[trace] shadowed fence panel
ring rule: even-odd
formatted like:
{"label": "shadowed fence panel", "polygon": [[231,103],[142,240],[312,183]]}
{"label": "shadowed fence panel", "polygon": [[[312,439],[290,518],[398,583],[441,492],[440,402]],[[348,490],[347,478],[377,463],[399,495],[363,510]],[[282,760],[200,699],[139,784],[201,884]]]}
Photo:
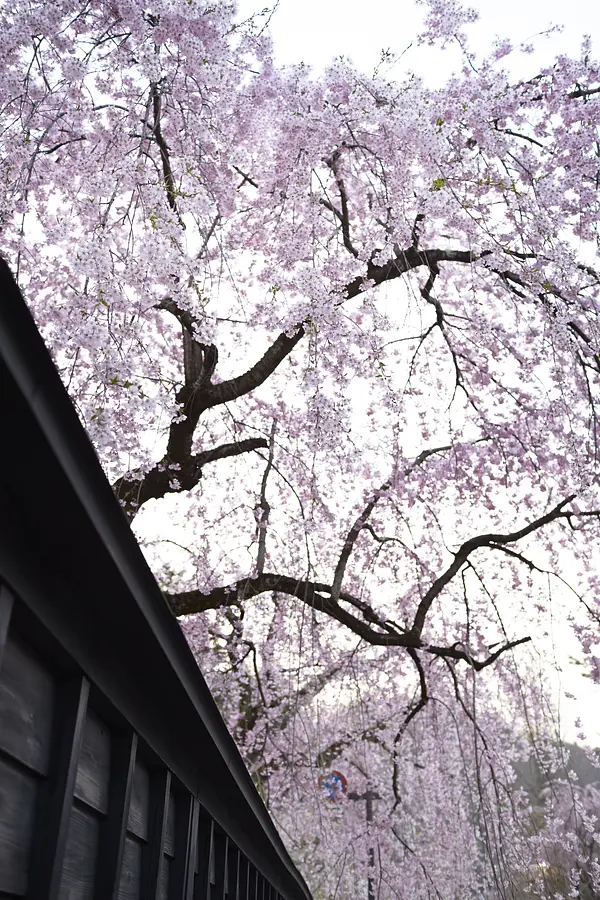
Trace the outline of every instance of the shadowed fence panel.
{"label": "shadowed fence panel", "polygon": [[0,258],[0,408],[3,423],[0,474],[0,897],[38,900],[245,900],[264,896],[295,900],[311,900],[309,891],[291,861],[253,785],[176,622],[148,568],[5,263]]}

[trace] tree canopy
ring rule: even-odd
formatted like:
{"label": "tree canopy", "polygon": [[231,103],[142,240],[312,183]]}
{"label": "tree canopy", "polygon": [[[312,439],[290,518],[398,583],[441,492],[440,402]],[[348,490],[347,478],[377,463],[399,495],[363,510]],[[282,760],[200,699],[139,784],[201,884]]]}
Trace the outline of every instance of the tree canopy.
{"label": "tree canopy", "polygon": [[[411,73],[393,81],[382,69],[368,75],[339,59],[318,77],[305,66],[275,66],[265,12],[241,22],[232,3],[185,0],[18,0],[0,11],[2,190],[2,245],[97,452],[266,799],[318,897],[352,896],[367,870],[376,873],[379,897],[552,896],[598,880],[588,809],[578,800],[574,822],[550,807],[542,814],[515,784],[514,765],[534,747],[546,772],[559,765],[540,671],[554,621],[570,625],[589,676],[600,679],[598,577],[599,497],[600,277],[597,263],[600,168],[600,68],[587,41],[576,59],[563,56],[517,83],[504,65],[511,44],[501,41],[488,56],[471,52],[466,34],[473,14],[452,0],[428,0],[420,42],[463,47],[463,70],[435,90]],[[362,803],[322,801],[317,780],[332,767],[347,770],[357,792],[377,788],[376,819],[366,834]]]}

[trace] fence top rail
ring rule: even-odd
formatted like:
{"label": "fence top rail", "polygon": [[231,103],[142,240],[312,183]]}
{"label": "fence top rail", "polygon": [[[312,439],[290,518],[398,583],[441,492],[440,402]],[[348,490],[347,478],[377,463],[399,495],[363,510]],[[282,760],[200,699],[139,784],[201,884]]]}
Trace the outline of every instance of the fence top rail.
{"label": "fence top rail", "polygon": [[[25,512],[18,523],[11,519],[8,539],[0,553],[0,571],[19,591],[19,579],[28,578],[41,588],[27,596],[35,596],[36,612],[90,676],[123,713],[285,900],[311,900],[310,892],[287,852],[241,758],[191,652],[147,564],[62,383],[6,262],[0,257],[0,401],[3,411],[2,452],[4,477],[0,477],[0,492]],[[25,572],[10,559],[10,547],[26,547],[33,533],[43,537],[37,572]],[[50,593],[40,587],[49,580],[61,588]],[[106,648],[105,659],[97,648]]]}

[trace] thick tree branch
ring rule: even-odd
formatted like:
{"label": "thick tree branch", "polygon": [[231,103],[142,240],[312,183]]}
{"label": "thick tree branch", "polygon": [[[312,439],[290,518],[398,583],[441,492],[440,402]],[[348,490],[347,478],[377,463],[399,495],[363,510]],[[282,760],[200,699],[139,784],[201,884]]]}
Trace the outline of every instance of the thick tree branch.
{"label": "thick tree branch", "polygon": [[377,286],[401,276],[409,271],[422,266],[428,268],[430,272],[437,271],[439,262],[455,262],[465,264],[471,264],[489,255],[489,250],[479,253],[472,251],[434,249],[420,251],[413,246],[403,251],[398,252],[394,259],[383,265],[377,265],[372,261],[379,251],[375,251],[367,264],[366,274],[355,279],[347,286],[345,292],[346,298],[350,299],[360,294],[364,289],[365,284],[370,282]]}
{"label": "thick tree branch", "polygon": [[479,661],[473,658],[471,654],[466,650],[460,649],[461,645],[457,644],[448,648],[440,647],[429,645],[426,650],[434,655],[447,659],[452,659],[466,662],[473,667],[476,671],[480,671],[492,664],[505,652],[532,640],[530,636],[526,636],[518,639],[501,644],[499,648],[483,660]]}
{"label": "thick tree branch", "polygon": [[380,497],[386,493],[390,489],[391,482],[387,480],[374,494],[367,504],[365,508],[356,520],[347,535],[335,570],[331,591],[331,599],[335,604],[339,600],[342,583],[347,563],[353,548],[355,541],[368,520]]}
{"label": "thick tree branch", "polygon": [[176,189],[170,159],[169,150],[161,130],[161,123],[162,101],[158,85],[155,83],[151,83],[151,92],[153,115],[153,124],[152,131],[154,139],[159,149],[160,154],[167,200],[170,207],[176,214],[181,227],[185,229],[185,225],[182,220],[176,202]]}
{"label": "thick tree branch", "polygon": [[298,325],[291,335],[284,333],[280,334],[263,355],[259,361],[243,374],[219,384],[212,384],[205,394],[201,399],[203,410],[237,399],[252,391],[265,382],[278,366],[289,354],[304,336],[305,332],[303,325]]}
{"label": "thick tree branch", "polygon": [[133,519],[143,504],[151,499],[159,499],[167,494],[192,490],[198,483],[202,475],[202,469],[206,464],[268,447],[268,441],[263,438],[253,438],[235,442],[227,443],[206,451],[190,455],[183,466],[164,458],[146,473],[136,469],[113,482],[113,490],[120,501],[129,520]]}
{"label": "thick tree branch", "polygon": [[571,99],[586,98],[593,95],[600,93],[600,87],[596,87],[594,88],[579,88],[569,93],[568,96]]}
{"label": "thick tree branch", "polygon": [[[505,644],[490,657],[482,661],[475,660],[465,651],[452,647],[436,647],[425,644],[412,632],[402,632],[391,628],[389,624],[373,613],[375,620],[372,624],[384,630],[380,632],[330,600],[331,586],[324,584],[272,573],[263,573],[252,578],[242,579],[231,585],[215,588],[207,593],[195,590],[165,596],[175,616],[188,615],[234,605],[266,592],[275,591],[295,597],[317,611],[325,613],[371,645],[419,649],[434,656],[464,660],[478,671],[495,661],[503,652],[529,640],[529,637]],[[361,609],[365,608],[373,612],[369,606],[351,595],[341,593],[340,599]]]}
{"label": "thick tree branch", "polygon": [[202,468],[205,463],[270,446],[264,438],[252,439],[229,444],[196,454],[192,453],[193,436],[201,414],[209,408],[242,396],[262,384],[275,370],[305,334],[301,325],[291,337],[285,334],[280,335],[257,363],[242,375],[217,385],[211,383],[218,360],[218,351],[214,345],[201,343],[195,338],[196,320],[190,312],[182,309],[170,298],[165,298],[156,307],[172,314],[182,326],[184,359],[184,383],[176,398],[181,407],[181,413],[171,422],[166,454],[161,461],[148,472],[136,470],[121,477],[114,483],[113,487],[129,519],[133,519],[141,506],[150,499],[158,499],[169,493],[192,490],[200,480]]}
{"label": "thick tree branch", "polygon": [[429,700],[426,677],[424,669],[418,654],[416,650],[409,648],[408,653],[414,664],[417,670],[419,679],[419,699],[409,709],[394,739],[393,760],[393,773],[392,784],[395,801],[393,811],[401,801],[401,796],[399,790],[398,746],[404,734],[410,723],[427,704]]}
{"label": "thick tree branch", "polygon": [[571,495],[556,506],[550,512],[517,530],[506,534],[498,533],[489,533],[472,538],[462,544],[449,567],[434,582],[424,596],[418,606],[411,631],[414,635],[420,637],[424,627],[427,615],[434,601],[459,571],[472,552],[483,547],[491,547],[515,542],[538,530],[551,522],[562,518],[569,519],[574,515],[572,512],[564,511],[564,507],[574,500],[576,495]]}
{"label": "thick tree branch", "polygon": [[[475,659],[463,642],[459,641],[447,647],[426,643],[422,638],[422,632],[430,609],[434,601],[457,574],[473,552],[484,547],[495,550],[520,540],[554,521],[565,519],[573,526],[572,519],[579,516],[600,518],[600,510],[577,512],[564,509],[576,497],[572,494],[543,516],[512,532],[479,535],[463,543],[450,565],[433,583],[418,605],[412,627],[404,630],[378,615],[370,605],[348,593],[340,591],[338,601],[334,600],[334,587],[325,583],[309,581],[275,573],[260,573],[254,577],[242,579],[231,585],[215,588],[206,593],[195,590],[165,596],[175,616],[198,613],[213,609],[236,605],[265,592],[276,591],[295,597],[317,611],[324,613],[347,628],[368,643],[377,646],[395,646],[413,650],[420,650],[437,657],[465,662],[478,671],[494,663],[502,654],[532,639],[527,637],[506,641],[483,660]],[[362,619],[345,609],[340,603],[349,604],[361,613]],[[350,533],[350,551],[355,539],[354,528]]]}
{"label": "thick tree branch", "polygon": [[197,320],[190,312],[179,307],[172,298],[164,298],[155,308],[167,311],[177,319],[182,329],[184,384],[178,392],[176,398],[181,408],[181,413],[174,418],[170,425],[166,459],[171,463],[187,466],[191,457],[193,438],[202,409],[194,400],[209,388],[218,360],[218,351],[215,345],[199,342],[196,337]]}
{"label": "thick tree branch", "polygon": [[332,210],[341,223],[343,240],[344,246],[353,257],[358,257],[358,253],[351,241],[349,217],[348,197],[343,178],[340,171],[341,151],[337,148],[325,161],[333,173],[338,189],[340,195],[341,207],[341,212],[327,202],[323,202],[327,207]]}
{"label": "thick tree branch", "polygon": [[266,559],[266,539],[268,523],[271,509],[266,497],[266,490],[269,475],[273,465],[275,443],[274,440],[277,421],[273,419],[269,443],[269,451],[267,463],[262,479],[259,503],[257,510],[257,528],[258,538],[257,571],[259,575],[263,572]]}
{"label": "thick tree branch", "polygon": [[[369,642],[381,645],[420,646],[412,637],[405,640],[401,634],[387,632],[383,635],[330,599],[331,586],[320,582],[314,582],[273,573],[263,573],[250,578],[241,579],[232,585],[215,588],[205,594],[198,590],[166,595],[171,608],[176,616],[191,614],[228,606],[239,603],[266,592],[277,591],[297,598],[315,610],[324,612]],[[361,611],[370,609],[378,627],[385,628],[385,623],[362,600],[342,592],[339,599],[353,605]]]}

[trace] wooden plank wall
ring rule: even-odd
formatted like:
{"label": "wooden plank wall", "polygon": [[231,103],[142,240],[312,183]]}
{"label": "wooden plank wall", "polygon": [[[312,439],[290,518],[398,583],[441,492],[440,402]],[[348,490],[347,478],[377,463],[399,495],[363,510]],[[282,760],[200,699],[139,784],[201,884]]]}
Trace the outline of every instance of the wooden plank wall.
{"label": "wooden plank wall", "polygon": [[94,707],[94,689],[83,675],[57,671],[28,644],[26,637],[12,632],[10,625],[15,600],[10,591],[0,584],[0,900],[194,900],[283,900],[192,796],[156,758],[124,721],[118,727],[106,721],[101,710]]}

